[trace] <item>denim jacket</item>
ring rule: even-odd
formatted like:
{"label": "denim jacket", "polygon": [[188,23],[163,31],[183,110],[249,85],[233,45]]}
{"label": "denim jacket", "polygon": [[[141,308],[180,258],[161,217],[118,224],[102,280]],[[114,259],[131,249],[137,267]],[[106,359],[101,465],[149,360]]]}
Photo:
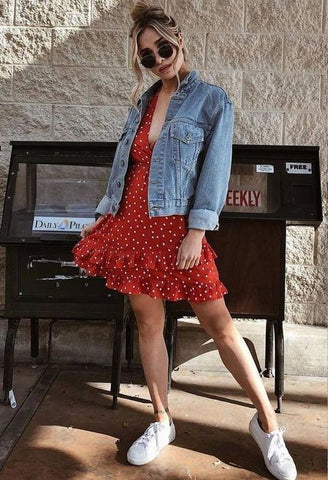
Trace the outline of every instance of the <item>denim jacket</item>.
{"label": "denim jacket", "polygon": [[[206,230],[217,230],[219,225],[218,219],[225,202],[230,174],[232,153],[233,121],[233,103],[223,89],[200,80],[197,71],[191,71],[182,81],[178,90],[172,95],[162,129],[153,149],[150,168],[148,191],[148,212],[151,217],[179,214],[188,216],[188,227]],[[105,195],[96,208],[96,213],[104,215],[108,213],[114,215],[118,212],[123,192],[131,147],[141,119],[152,95],[161,84],[160,79],[142,95],[138,102],[138,110],[134,107],[130,107],[127,119],[118,143]]]}

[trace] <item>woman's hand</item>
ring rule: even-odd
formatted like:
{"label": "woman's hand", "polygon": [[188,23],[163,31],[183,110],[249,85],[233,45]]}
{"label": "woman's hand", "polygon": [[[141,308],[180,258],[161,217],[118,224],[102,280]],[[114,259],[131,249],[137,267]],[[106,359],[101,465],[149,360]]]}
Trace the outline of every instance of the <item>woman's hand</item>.
{"label": "woman's hand", "polygon": [[196,229],[189,229],[187,234],[183,240],[179,248],[177,256],[177,260],[176,265],[179,270],[191,268],[198,265],[200,260],[202,248],[202,239],[204,235],[205,231]]}
{"label": "woman's hand", "polygon": [[104,216],[102,214],[96,221],[84,226],[80,234],[80,235],[82,238],[83,239],[87,237],[91,232],[92,234],[93,229],[97,226],[100,221]]}

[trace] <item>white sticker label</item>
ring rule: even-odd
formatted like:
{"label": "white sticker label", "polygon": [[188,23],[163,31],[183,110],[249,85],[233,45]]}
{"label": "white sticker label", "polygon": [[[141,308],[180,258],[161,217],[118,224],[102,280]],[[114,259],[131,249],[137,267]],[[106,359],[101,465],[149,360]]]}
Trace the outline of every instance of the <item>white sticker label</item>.
{"label": "white sticker label", "polygon": [[286,169],[287,173],[294,174],[312,174],[312,164],[310,163],[294,163],[286,162]]}
{"label": "white sticker label", "polygon": [[256,165],[256,172],[259,173],[274,173],[274,167],[273,165],[263,164],[260,164]]}
{"label": "white sticker label", "polygon": [[36,216],[34,216],[32,231],[42,231],[65,232],[80,232],[84,226],[94,221],[94,218],[67,217]]}

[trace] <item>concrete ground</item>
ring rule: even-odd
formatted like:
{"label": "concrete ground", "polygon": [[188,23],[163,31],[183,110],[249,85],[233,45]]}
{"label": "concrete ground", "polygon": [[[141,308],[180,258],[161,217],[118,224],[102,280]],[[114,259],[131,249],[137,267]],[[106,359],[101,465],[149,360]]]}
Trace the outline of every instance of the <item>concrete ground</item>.
{"label": "concrete ground", "polygon": [[[136,370],[132,376],[125,371],[117,410],[110,410],[111,400],[109,393],[109,370],[104,368],[56,365],[40,366],[35,369],[25,365],[18,365],[15,369],[15,392],[18,408],[0,405],[0,480],[141,480],[145,479],[190,480],[238,480],[273,479],[264,466],[260,452],[248,433],[248,423],[254,412],[252,405],[229,374],[179,369],[173,373],[173,383],[170,395],[170,404],[177,430],[177,439],[163,451],[159,458],[144,467],[133,467],[126,462],[126,453],[129,446],[152,420],[152,411],[147,390],[140,372]],[[326,405],[327,383],[324,377],[309,377],[287,376],[285,380],[285,395],[283,403],[283,413],[279,415],[279,422],[286,427],[285,439],[298,467],[298,479],[322,480],[327,478],[327,410]],[[274,406],[273,379],[263,378],[266,387]]]}

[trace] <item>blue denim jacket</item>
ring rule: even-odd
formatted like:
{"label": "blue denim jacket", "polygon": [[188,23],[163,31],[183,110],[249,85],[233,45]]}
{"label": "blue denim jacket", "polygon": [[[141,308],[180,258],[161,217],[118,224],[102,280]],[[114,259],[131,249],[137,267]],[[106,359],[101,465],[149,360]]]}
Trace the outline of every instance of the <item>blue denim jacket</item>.
{"label": "blue denim jacket", "polygon": [[[177,92],[172,95],[161,132],[153,149],[150,168],[148,191],[148,209],[150,217],[178,214],[188,215],[188,227],[207,230],[217,230],[219,225],[218,218],[225,203],[231,166],[233,127],[233,103],[223,89],[200,80],[197,71],[191,71],[182,81]],[[141,119],[147,107],[151,96],[161,83],[160,79],[142,95],[138,103],[138,110],[134,107],[130,107],[127,120],[118,143],[105,195],[96,208],[96,213],[117,215],[120,205],[128,166],[130,149]]]}

